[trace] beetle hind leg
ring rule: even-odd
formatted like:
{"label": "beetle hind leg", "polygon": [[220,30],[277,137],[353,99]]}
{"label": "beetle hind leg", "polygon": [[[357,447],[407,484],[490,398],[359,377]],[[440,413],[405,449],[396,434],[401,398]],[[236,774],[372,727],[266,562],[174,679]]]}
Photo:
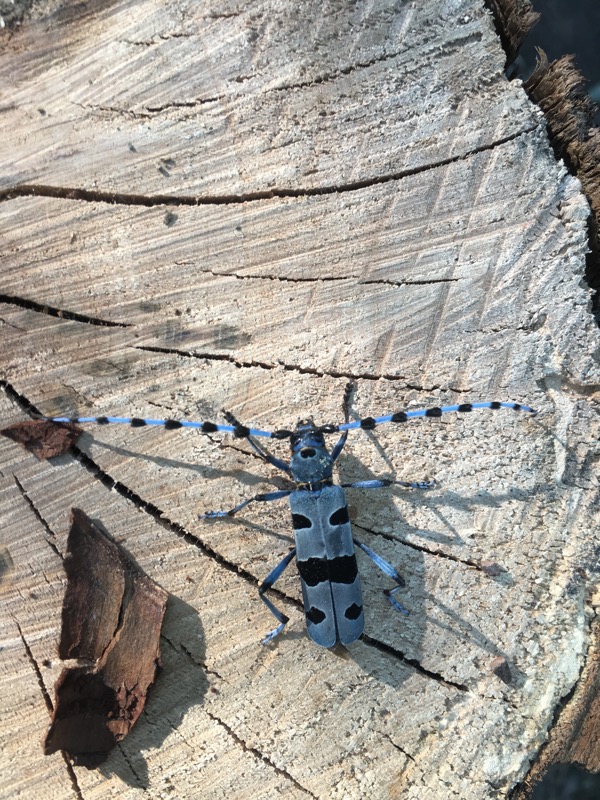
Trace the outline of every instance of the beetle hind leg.
{"label": "beetle hind leg", "polygon": [[390,590],[384,590],[384,593],[388,598],[393,607],[398,611],[406,616],[410,613],[393,595],[397,591],[405,585],[404,579],[391,564],[380,556],[359,540],[355,538],[354,541],[355,545],[362,549],[366,554],[381,571],[396,582],[397,586]]}
{"label": "beetle hind leg", "polygon": [[384,593],[394,608],[401,613],[406,616],[410,614],[409,610],[404,607],[397,599],[392,595],[403,586],[399,585],[393,588],[395,589],[388,590],[384,590]]}

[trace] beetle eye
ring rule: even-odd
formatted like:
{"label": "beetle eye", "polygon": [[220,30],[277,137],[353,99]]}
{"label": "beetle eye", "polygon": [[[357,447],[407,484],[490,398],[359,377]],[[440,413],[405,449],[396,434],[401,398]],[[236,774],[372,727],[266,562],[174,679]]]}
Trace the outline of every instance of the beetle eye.
{"label": "beetle eye", "polygon": [[312,448],[304,448],[300,451],[300,455],[304,458],[310,458],[315,456],[315,450]]}

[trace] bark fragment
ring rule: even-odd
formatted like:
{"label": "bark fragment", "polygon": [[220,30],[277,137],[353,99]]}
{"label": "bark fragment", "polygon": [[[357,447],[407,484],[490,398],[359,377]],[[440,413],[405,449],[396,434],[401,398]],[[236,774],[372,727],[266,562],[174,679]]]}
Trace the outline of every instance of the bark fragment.
{"label": "bark fragment", "polygon": [[77,764],[91,768],[104,761],[115,744],[126,736],[144,709],[148,691],[160,669],[159,635],[168,595],[142,572],[130,559],[127,554],[79,509],[72,509],[66,564],[68,580],[62,615],[62,630],[59,652],[61,659],[85,659],[86,664],[64,669],[55,686],[56,697],[54,714],[44,744],[44,752],[48,755],[60,750],[66,751]]}
{"label": "bark fragment", "polygon": [[73,424],[67,423],[56,423],[45,420],[27,420],[16,423],[1,430],[0,434],[18,443],[37,458],[43,460],[67,453],[82,432],[81,428]]}

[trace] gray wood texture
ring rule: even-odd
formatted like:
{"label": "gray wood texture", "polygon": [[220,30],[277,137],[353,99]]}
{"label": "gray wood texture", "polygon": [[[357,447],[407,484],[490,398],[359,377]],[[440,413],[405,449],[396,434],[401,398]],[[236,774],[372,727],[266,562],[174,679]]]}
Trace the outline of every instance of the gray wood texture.
{"label": "gray wood texture", "polygon": [[[542,115],[503,73],[504,56],[486,9],[479,0],[424,0],[420,2],[116,2],[41,7],[5,45],[0,61],[2,104],[0,366],[6,384],[46,413],[218,419],[223,406],[257,428],[289,427],[309,413],[320,423],[338,421],[345,382],[357,380],[356,416],[471,400],[514,400],[541,409],[537,420],[511,412],[482,412],[351,434],[339,471],[344,482],[375,476],[439,480],[435,492],[354,492],[349,498],[356,534],[401,569],[407,584],[399,596],[412,613],[407,620],[394,613],[382,592],[390,583],[360,555],[368,639],[334,653],[313,645],[304,631],[298,579],[293,566],[282,580],[277,601],[292,620],[273,647],[259,644],[274,620],[257,595],[257,585],[292,545],[286,502],[248,509],[240,518],[209,525],[197,516],[278,486],[279,477],[237,440],[188,432],[93,427],[79,440],[82,451],[134,498],[109,490],[70,455],[42,464],[10,442],[0,441],[2,551],[0,781],[1,797],[240,798],[388,798],[430,800],[501,798],[521,779],[544,741],[558,704],[576,683],[587,649],[596,573],[599,347],[584,275],[589,206],[548,145]],[[40,746],[60,665],[56,655],[65,578],[61,562],[72,505],[100,521],[171,596],[161,638],[164,670],[135,729],[99,770],[68,769],[60,755],[45,759]],[[3,425],[25,417],[8,395],[0,402]],[[510,684],[493,671],[507,661]]]}

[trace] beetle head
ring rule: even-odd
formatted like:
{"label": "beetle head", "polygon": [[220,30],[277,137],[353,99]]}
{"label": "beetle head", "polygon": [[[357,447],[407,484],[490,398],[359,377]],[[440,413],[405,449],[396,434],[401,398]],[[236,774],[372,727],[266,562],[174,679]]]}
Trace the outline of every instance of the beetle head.
{"label": "beetle head", "polygon": [[290,466],[294,479],[299,483],[314,484],[331,479],[333,463],[325,443],[323,433],[316,429],[311,419],[299,421],[290,441],[292,453]]}

